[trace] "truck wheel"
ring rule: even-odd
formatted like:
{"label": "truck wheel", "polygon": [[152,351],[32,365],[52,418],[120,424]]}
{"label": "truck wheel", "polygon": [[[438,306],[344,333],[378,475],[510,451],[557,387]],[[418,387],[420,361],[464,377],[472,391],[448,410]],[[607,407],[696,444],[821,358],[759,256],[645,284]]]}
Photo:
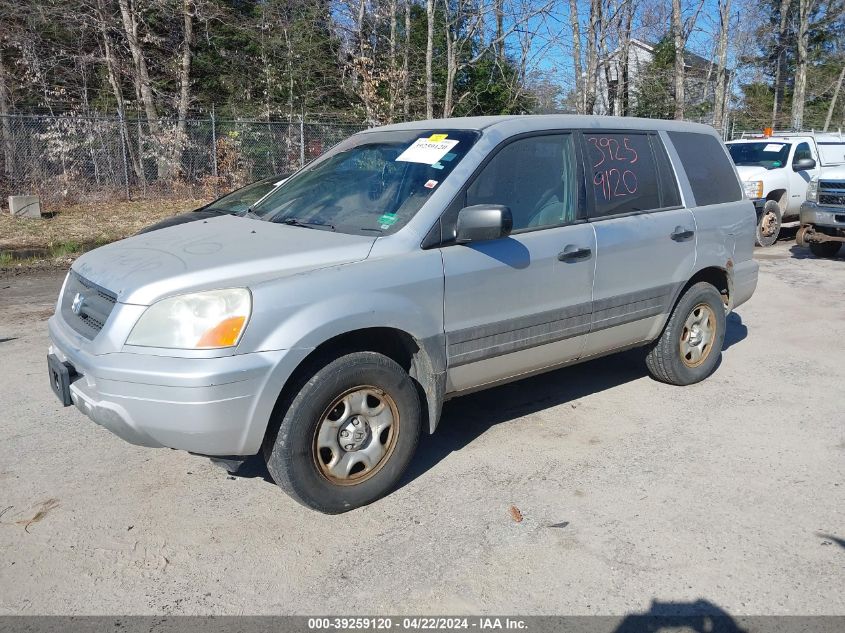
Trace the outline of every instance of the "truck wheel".
{"label": "truck wheel", "polygon": [[345,355],[328,363],[311,376],[284,410],[275,437],[268,437],[264,450],[268,469],[278,486],[300,504],[328,514],[341,513],[373,502],[391,491],[408,465],[415,451],[420,431],[420,403],[417,391],[408,374],[390,358],[374,352],[358,352]]}
{"label": "truck wheel", "polygon": [[725,334],[725,310],[721,295],[715,287],[705,282],[699,282],[690,287],[681,297],[671,315],[661,336],[653,343],[646,356],[646,364],[650,373],[656,380],[674,385],[689,385],[703,380],[715,370],[720,357]]}
{"label": "truck wheel", "polygon": [[778,238],[780,232],[782,215],[778,203],[774,200],[768,200],[765,204],[758,220],[756,231],[756,245],[763,247],[767,247],[773,245]]}
{"label": "truck wheel", "polygon": [[810,242],[809,247],[814,256],[821,258],[831,258],[837,255],[840,249],[842,243],[835,241],[827,241],[823,242]]}

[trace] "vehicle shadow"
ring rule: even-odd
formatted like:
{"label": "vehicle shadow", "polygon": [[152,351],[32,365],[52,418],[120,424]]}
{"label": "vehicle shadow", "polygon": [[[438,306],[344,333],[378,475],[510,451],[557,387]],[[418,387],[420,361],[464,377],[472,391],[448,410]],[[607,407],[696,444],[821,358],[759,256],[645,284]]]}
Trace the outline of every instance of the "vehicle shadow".
{"label": "vehicle shadow", "polygon": [[688,630],[704,633],[745,633],[747,630],[740,627],[736,620],[725,610],[710,601],[701,599],[691,602],[663,602],[653,601],[648,611],[625,616],[613,633],[633,633]]}
{"label": "vehicle shadow", "polygon": [[826,533],[817,532],[816,535],[818,537],[836,544],[845,550],[845,539],[840,538]]}
{"label": "vehicle shadow", "polygon": [[726,329],[723,347],[723,352],[737,343],[747,338],[748,333],[748,329],[744,324],[740,315],[735,312],[731,312],[726,319]]}
{"label": "vehicle shadow", "polygon": [[821,258],[813,255],[809,248],[801,247],[796,244],[790,247],[790,252],[793,259],[805,260],[810,259],[835,260],[845,261],[845,247],[841,247],[837,255],[830,257]]}
{"label": "vehicle shadow", "polygon": [[416,455],[398,487],[406,485],[432,468],[450,454],[461,450],[493,426],[520,417],[577,400],[582,397],[607,390],[646,376],[643,350],[638,349],[571,366],[457,398],[446,403],[436,433],[422,435]]}
{"label": "vehicle shadow", "polygon": [[[644,360],[645,348],[638,348],[542,374],[490,389],[459,397],[445,403],[437,431],[432,435],[424,432],[421,436],[417,454],[397,487],[403,487],[432,468],[450,454],[466,447],[492,426],[616,387],[648,375]],[[258,454],[246,459],[236,471],[228,474],[232,478],[260,478],[273,484],[262,455]],[[731,313],[727,318],[723,351],[747,338],[748,331],[739,314]]]}

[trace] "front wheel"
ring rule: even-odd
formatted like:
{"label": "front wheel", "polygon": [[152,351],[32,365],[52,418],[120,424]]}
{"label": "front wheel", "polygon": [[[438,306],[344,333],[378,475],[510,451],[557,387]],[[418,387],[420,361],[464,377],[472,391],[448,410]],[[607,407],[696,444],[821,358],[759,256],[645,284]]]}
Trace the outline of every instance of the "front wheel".
{"label": "front wheel", "polygon": [[756,242],[757,246],[766,247],[773,245],[779,236],[782,220],[782,216],[780,208],[777,202],[773,200],[768,200],[765,204],[758,220],[756,231]]}
{"label": "front wheel", "polygon": [[837,241],[826,241],[822,242],[810,242],[809,247],[814,256],[821,258],[831,258],[837,255],[840,249],[842,243]]}
{"label": "front wheel", "polygon": [[655,341],[647,353],[646,362],[649,372],[656,380],[675,385],[688,385],[701,381],[713,373],[719,361],[724,340],[726,323],[725,310],[721,295],[714,286],[705,282],[699,282],[690,287],[681,297],[671,315],[660,338]]}
{"label": "front wheel", "polygon": [[269,471],[280,488],[301,504],[328,514],[341,513],[370,503],[392,491],[414,454],[420,431],[420,403],[418,393],[409,375],[394,360],[373,352],[356,352],[337,358],[316,371],[293,398],[278,424],[278,433],[265,442],[265,457]]}

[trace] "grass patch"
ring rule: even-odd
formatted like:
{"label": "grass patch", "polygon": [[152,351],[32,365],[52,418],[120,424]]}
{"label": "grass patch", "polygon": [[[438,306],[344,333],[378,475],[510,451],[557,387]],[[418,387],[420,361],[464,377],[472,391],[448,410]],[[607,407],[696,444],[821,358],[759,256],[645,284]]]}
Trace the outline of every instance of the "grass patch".
{"label": "grass patch", "polygon": [[0,251],[25,249],[60,248],[72,253],[74,244],[78,248],[90,244],[104,244],[132,235],[139,230],[164,218],[192,210],[204,204],[203,200],[181,199],[177,200],[143,200],[124,202],[110,202],[78,204],[58,209],[45,209],[49,216],[41,219],[30,219],[16,218],[7,213],[0,213]]}

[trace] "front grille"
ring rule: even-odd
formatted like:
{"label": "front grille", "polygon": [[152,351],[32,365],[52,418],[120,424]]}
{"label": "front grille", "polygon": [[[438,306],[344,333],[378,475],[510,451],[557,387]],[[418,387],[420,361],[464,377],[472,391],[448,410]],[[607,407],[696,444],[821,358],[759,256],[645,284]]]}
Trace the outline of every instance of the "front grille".
{"label": "front grille", "polygon": [[836,190],[845,191],[845,181],[822,181],[818,184],[820,189],[831,190]]}
{"label": "front grille", "polygon": [[116,302],[116,295],[71,271],[62,298],[60,311],[65,322],[78,333],[89,339],[93,339],[102,329]]}
{"label": "front grille", "polygon": [[819,193],[819,203],[823,205],[845,206],[845,193],[841,194]]}

